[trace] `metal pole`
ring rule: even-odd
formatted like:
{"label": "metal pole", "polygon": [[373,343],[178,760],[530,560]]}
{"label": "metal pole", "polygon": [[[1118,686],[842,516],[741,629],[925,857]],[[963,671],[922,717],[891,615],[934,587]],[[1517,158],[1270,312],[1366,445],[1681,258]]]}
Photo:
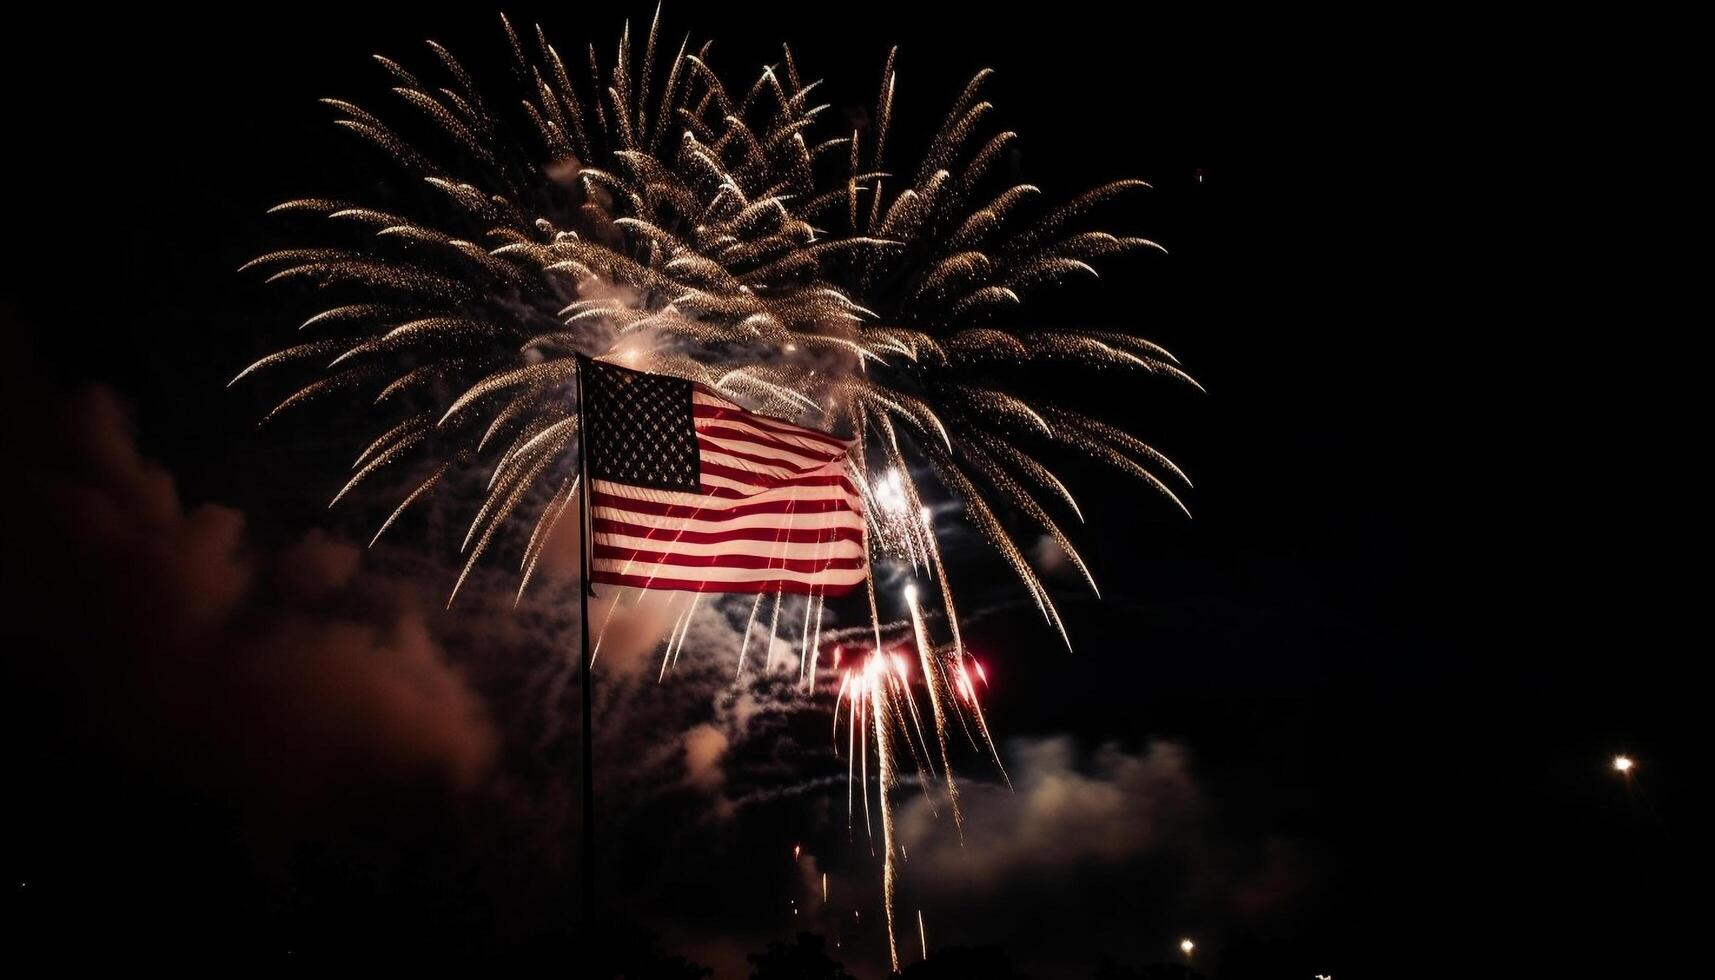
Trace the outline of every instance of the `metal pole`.
{"label": "metal pole", "polygon": [[586,926],[595,920],[595,806],[593,769],[592,698],[589,599],[592,594],[590,562],[591,533],[587,427],[585,413],[584,392],[589,360],[581,356],[577,358],[578,374],[580,533],[580,623],[581,637],[580,662],[583,844],[582,867],[583,915]]}

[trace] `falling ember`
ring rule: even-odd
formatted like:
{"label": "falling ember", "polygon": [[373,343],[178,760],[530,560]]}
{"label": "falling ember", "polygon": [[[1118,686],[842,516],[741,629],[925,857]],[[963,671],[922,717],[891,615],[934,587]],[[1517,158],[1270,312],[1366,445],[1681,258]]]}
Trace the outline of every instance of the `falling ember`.
{"label": "falling ember", "polygon": [[896,879],[892,808],[888,792],[893,782],[893,769],[888,716],[888,698],[878,698],[872,704],[870,713],[874,723],[878,765],[878,791],[884,853],[883,868],[883,905],[886,921],[889,952],[892,968],[897,973],[901,967],[895,934],[894,895]]}
{"label": "falling ember", "polygon": [[917,591],[915,585],[906,585],[905,596],[911,619],[915,644],[924,678],[924,685],[931,708],[934,730],[944,775],[949,804],[956,827],[962,836],[963,820],[957,788],[948,752],[947,725],[946,711],[943,705],[943,691],[946,681],[943,665],[936,657],[927,639],[922,615],[917,603]]}
{"label": "falling ember", "polygon": [[793,848],[793,858],[794,862],[799,861],[801,856],[801,844],[795,844]]}
{"label": "falling ember", "polygon": [[919,927],[920,943],[922,959],[927,960],[928,956],[927,952],[926,933],[924,922],[923,912],[920,908],[917,913],[917,918]]}
{"label": "falling ember", "polygon": [[[1167,349],[1126,332],[1057,325],[1078,308],[1049,294],[1055,286],[1094,275],[1097,261],[1163,250],[1153,241],[1088,228],[1087,215],[1148,184],[1118,179],[1048,208],[1032,208],[1040,189],[1001,179],[1014,132],[983,133],[993,106],[980,98],[989,70],[971,79],[913,163],[886,156],[898,76],[888,54],[872,131],[836,127],[785,51],[786,73],[766,69],[750,87],[730,89],[690,42],[657,46],[659,14],[640,53],[628,28],[606,70],[591,47],[591,82],[576,82],[545,34],[501,22],[521,90],[486,96],[453,54],[431,42],[433,78],[378,56],[390,90],[414,112],[411,142],[379,114],[342,99],[324,100],[338,125],[394,163],[419,194],[390,197],[386,209],[332,198],[299,198],[271,209],[293,221],[320,221],[334,245],[276,250],[244,266],[323,301],[304,321],[305,341],[251,363],[234,381],[288,365],[311,369],[266,417],[336,394],[357,396],[382,433],[361,452],[336,502],[383,472],[409,484],[375,537],[468,466],[486,473],[448,605],[483,557],[501,548],[521,519],[520,599],[576,493],[578,354],[698,382],[747,409],[832,430],[851,440],[849,480],[865,504],[871,645],[833,650],[851,783],[861,787],[869,827],[869,755],[875,754],[893,964],[891,800],[900,744],[911,754],[926,794],[942,780],[955,823],[962,819],[946,741],[949,723],[963,725],[1000,765],[978,697],[987,676],[964,646],[930,502],[944,503],[991,546],[1067,646],[1068,632],[1038,571],[1012,534],[1014,516],[1052,540],[1094,590],[1094,581],[1062,525],[1084,521],[1076,499],[1045,462],[1055,455],[1087,457],[1154,490],[1177,509],[1187,477],[1169,458],[1127,431],[1022,389],[1042,373],[1082,370],[1092,386],[1126,384],[1136,371],[1196,386]],[[813,595],[782,624],[782,591],[753,597],[736,668],[741,677],[754,641],[764,644],[763,672],[797,648],[802,686],[817,689],[825,596]],[[930,584],[940,607],[925,615],[915,583],[907,589],[909,640],[883,644],[875,585],[883,569]],[[676,615],[659,670],[663,678],[682,654],[699,606],[694,595]],[[1024,379],[1003,389],[993,375]]]}

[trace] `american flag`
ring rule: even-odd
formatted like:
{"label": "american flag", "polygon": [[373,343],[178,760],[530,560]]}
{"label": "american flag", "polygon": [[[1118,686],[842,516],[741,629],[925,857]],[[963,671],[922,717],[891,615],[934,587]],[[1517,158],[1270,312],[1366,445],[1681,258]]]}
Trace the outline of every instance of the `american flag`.
{"label": "american flag", "polygon": [[818,431],[746,411],[709,390],[684,379],[636,371],[597,361],[584,361],[584,420],[591,511],[591,579],[597,583],[680,591],[840,595],[864,581],[867,550],[862,503],[846,466],[850,443]]}

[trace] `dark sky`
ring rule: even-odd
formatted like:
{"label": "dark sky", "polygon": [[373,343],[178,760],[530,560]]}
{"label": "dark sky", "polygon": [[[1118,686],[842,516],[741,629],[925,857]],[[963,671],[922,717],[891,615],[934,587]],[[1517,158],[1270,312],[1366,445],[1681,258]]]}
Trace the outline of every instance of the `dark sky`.
{"label": "dark sky", "polygon": [[[1016,789],[1002,794],[976,754],[964,760],[973,814],[963,853],[900,791],[901,824],[916,847],[903,877],[901,922],[922,907],[932,944],[998,945],[1032,977],[1092,976],[1105,957],[1136,966],[1171,958],[1180,935],[1197,936],[1203,968],[1236,976],[1402,976],[1442,964],[1497,975],[1508,962],[1624,967],[1665,955],[1687,918],[1691,720],[1701,713],[1690,473],[1691,364],[1659,339],[1650,280],[1676,265],[1635,216],[1669,209],[1652,121],[1660,105],[1537,48],[1529,28],[1167,8],[1121,15],[1066,5],[1001,18],[991,5],[669,7],[667,32],[713,36],[727,77],[746,77],[786,40],[837,109],[870,102],[889,44],[901,44],[898,140],[912,147],[975,69],[993,66],[998,123],[1022,134],[1018,173],[1058,196],[1122,175],[1154,183],[1122,221],[1169,246],[1166,259],[1120,261],[1075,310],[1166,344],[1209,389],[1201,397],[1146,383],[1104,400],[1103,413],[1169,452],[1197,481],[1187,522],[1160,501],[1074,465],[1101,602],[1057,580],[1077,652],[1068,654],[975,547],[958,550],[954,567],[983,607],[968,635],[995,670],[990,709]],[[323,509],[373,427],[354,406],[257,429],[276,389],[223,387],[242,365],[291,341],[303,302],[233,270],[286,239],[262,212],[282,199],[363,186],[378,169],[314,101],[330,94],[381,104],[386,83],[370,52],[426,65],[425,36],[491,66],[502,41],[492,10],[309,4],[208,14],[89,16],[11,43],[7,255],[1,305],[9,481],[5,519],[8,928],[17,957],[234,967],[575,962],[576,700],[561,669],[576,637],[575,593],[554,582],[512,613],[498,562],[466,604],[442,612],[457,549],[437,517],[386,547],[360,554],[385,497]],[[705,658],[665,684],[604,674],[604,888],[616,914],[727,976],[744,954],[805,926],[834,937],[850,970],[878,976],[877,861],[845,832],[843,766],[827,755],[825,710],[764,683],[728,688],[730,627],[713,614],[692,633]],[[629,8],[546,7],[539,16],[553,39],[611,45]],[[829,908],[808,896],[813,867],[837,884]],[[1606,767],[1618,751],[1639,760],[1629,782]]]}

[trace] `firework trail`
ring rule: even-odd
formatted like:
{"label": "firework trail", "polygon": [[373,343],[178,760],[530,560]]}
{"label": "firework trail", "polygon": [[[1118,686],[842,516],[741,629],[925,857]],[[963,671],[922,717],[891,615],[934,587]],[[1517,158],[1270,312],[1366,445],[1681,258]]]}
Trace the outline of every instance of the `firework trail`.
{"label": "firework trail", "polygon": [[[522,33],[502,17],[515,91],[492,101],[448,49],[429,41],[432,76],[376,55],[405,118],[396,121],[346,100],[326,99],[337,124],[382,151],[419,190],[409,213],[321,197],[288,201],[272,211],[314,225],[330,244],[276,250],[247,264],[274,282],[310,285],[322,303],[303,323],[304,341],[260,359],[235,377],[297,364],[317,372],[267,415],[338,393],[362,395],[383,432],[361,452],[336,502],[382,471],[422,467],[378,536],[461,467],[486,468],[486,491],[463,538],[464,565],[452,595],[515,518],[530,522],[520,559],[520,595],[576,492],[576,353],[693,380],[751,408],[855,437],[851,469],[869,514],[872,559],[936,581],[950,644],[931,640],[912,585],[905,597],[930,729],[883,639],[872,576],[867,588],[874,643],[839,674],[853,723],[847,740],[867,769],[867,743],[877,755],[890,906],[893,858],[887,798],[897,737],[931,776],[939,762],[956,822],[960,811],[946,744],[950,717],[992,746],[980,708],[924,488],[935,485],[999,554],[1062,639],[1067,632],[1043,582],[1000,518],[1014,512],[1036,524],[1096,586],[1055,511],[1083,520],[1069,489],[1041,460],[1055,447],[1091,457],[1144,483],[1183,509],[1171,483],[1189,483],[1176,465],[1134,435],[1076,411],[998,388],[986,375],[1002,365],[1085,367],[1111,378],[1138,370],[1196,385],[1163,347],[1125,333],[1073,327],[1017,327],[1016,307],[1069,277],[1096,275],[1092,261],[1159,245],[1079,226],[1086,211],[1148,185],[1131,179],[1105,184],[1024,219],[1038,188],[997,183],[992,170],[1017,134],[988,131],[983,70],[961,91],[914,166],[886,156],[898,77],[888,54],[870,128],[836,130],[788,49],[745,88],[729,88],[709,62],[710,44],[664,40],[657,13],[640,45],[627,26],[609,59],[593,46],[564,58],[538,27]],[[804,607],[800,667],[807,689],[816,687],[822,597]],[[755,599],[746,633],[768,622],[770,657],[782,605],[778,594],[765,620]],[[683,624],[663,657],[663,674],[678,656]]]}
{"label": "firework trail", "polygon": [[[849,768],[848,785],[864,786],[864,823],[871,834],[867,751],[873,744],[877,761],[878,805],[883,845],[883,895],[894,971],[899,969],[893,917],[896,851],[893,842],[893,812],[888,791],[897,783],[897,744],[902,742],[911,756],[932,813],[936,802],[930,790],[935,778],[931,739],[938,741],[949,803],[959,824],[959,799],[946,749],[946,713],[954,714],[968,733],[973,720],[998,769],[1000,760],[988,736],[972,672],[986,685],[986,672],[967,652],[930,648],[913,593],[907,595],[914,614],[908,633],[905,624],[889,624],[889,643],[880,647],[867,646],[868,627],[844,632],[843,637],[860,641],[854,648],[834,643],[831,664],[838,678],[833,718],[834,744],[839,745],[841,720],[845,718]],[[915,692],[920,686],[935,706],[932,726],[925,728]],[[912,648],[926,675],[919,683],[911,674]],[[856,823],[852,811],[857,802],[848,787],[848,823]],[[948,695],[950,710],[944,710],[934,699]]]}

